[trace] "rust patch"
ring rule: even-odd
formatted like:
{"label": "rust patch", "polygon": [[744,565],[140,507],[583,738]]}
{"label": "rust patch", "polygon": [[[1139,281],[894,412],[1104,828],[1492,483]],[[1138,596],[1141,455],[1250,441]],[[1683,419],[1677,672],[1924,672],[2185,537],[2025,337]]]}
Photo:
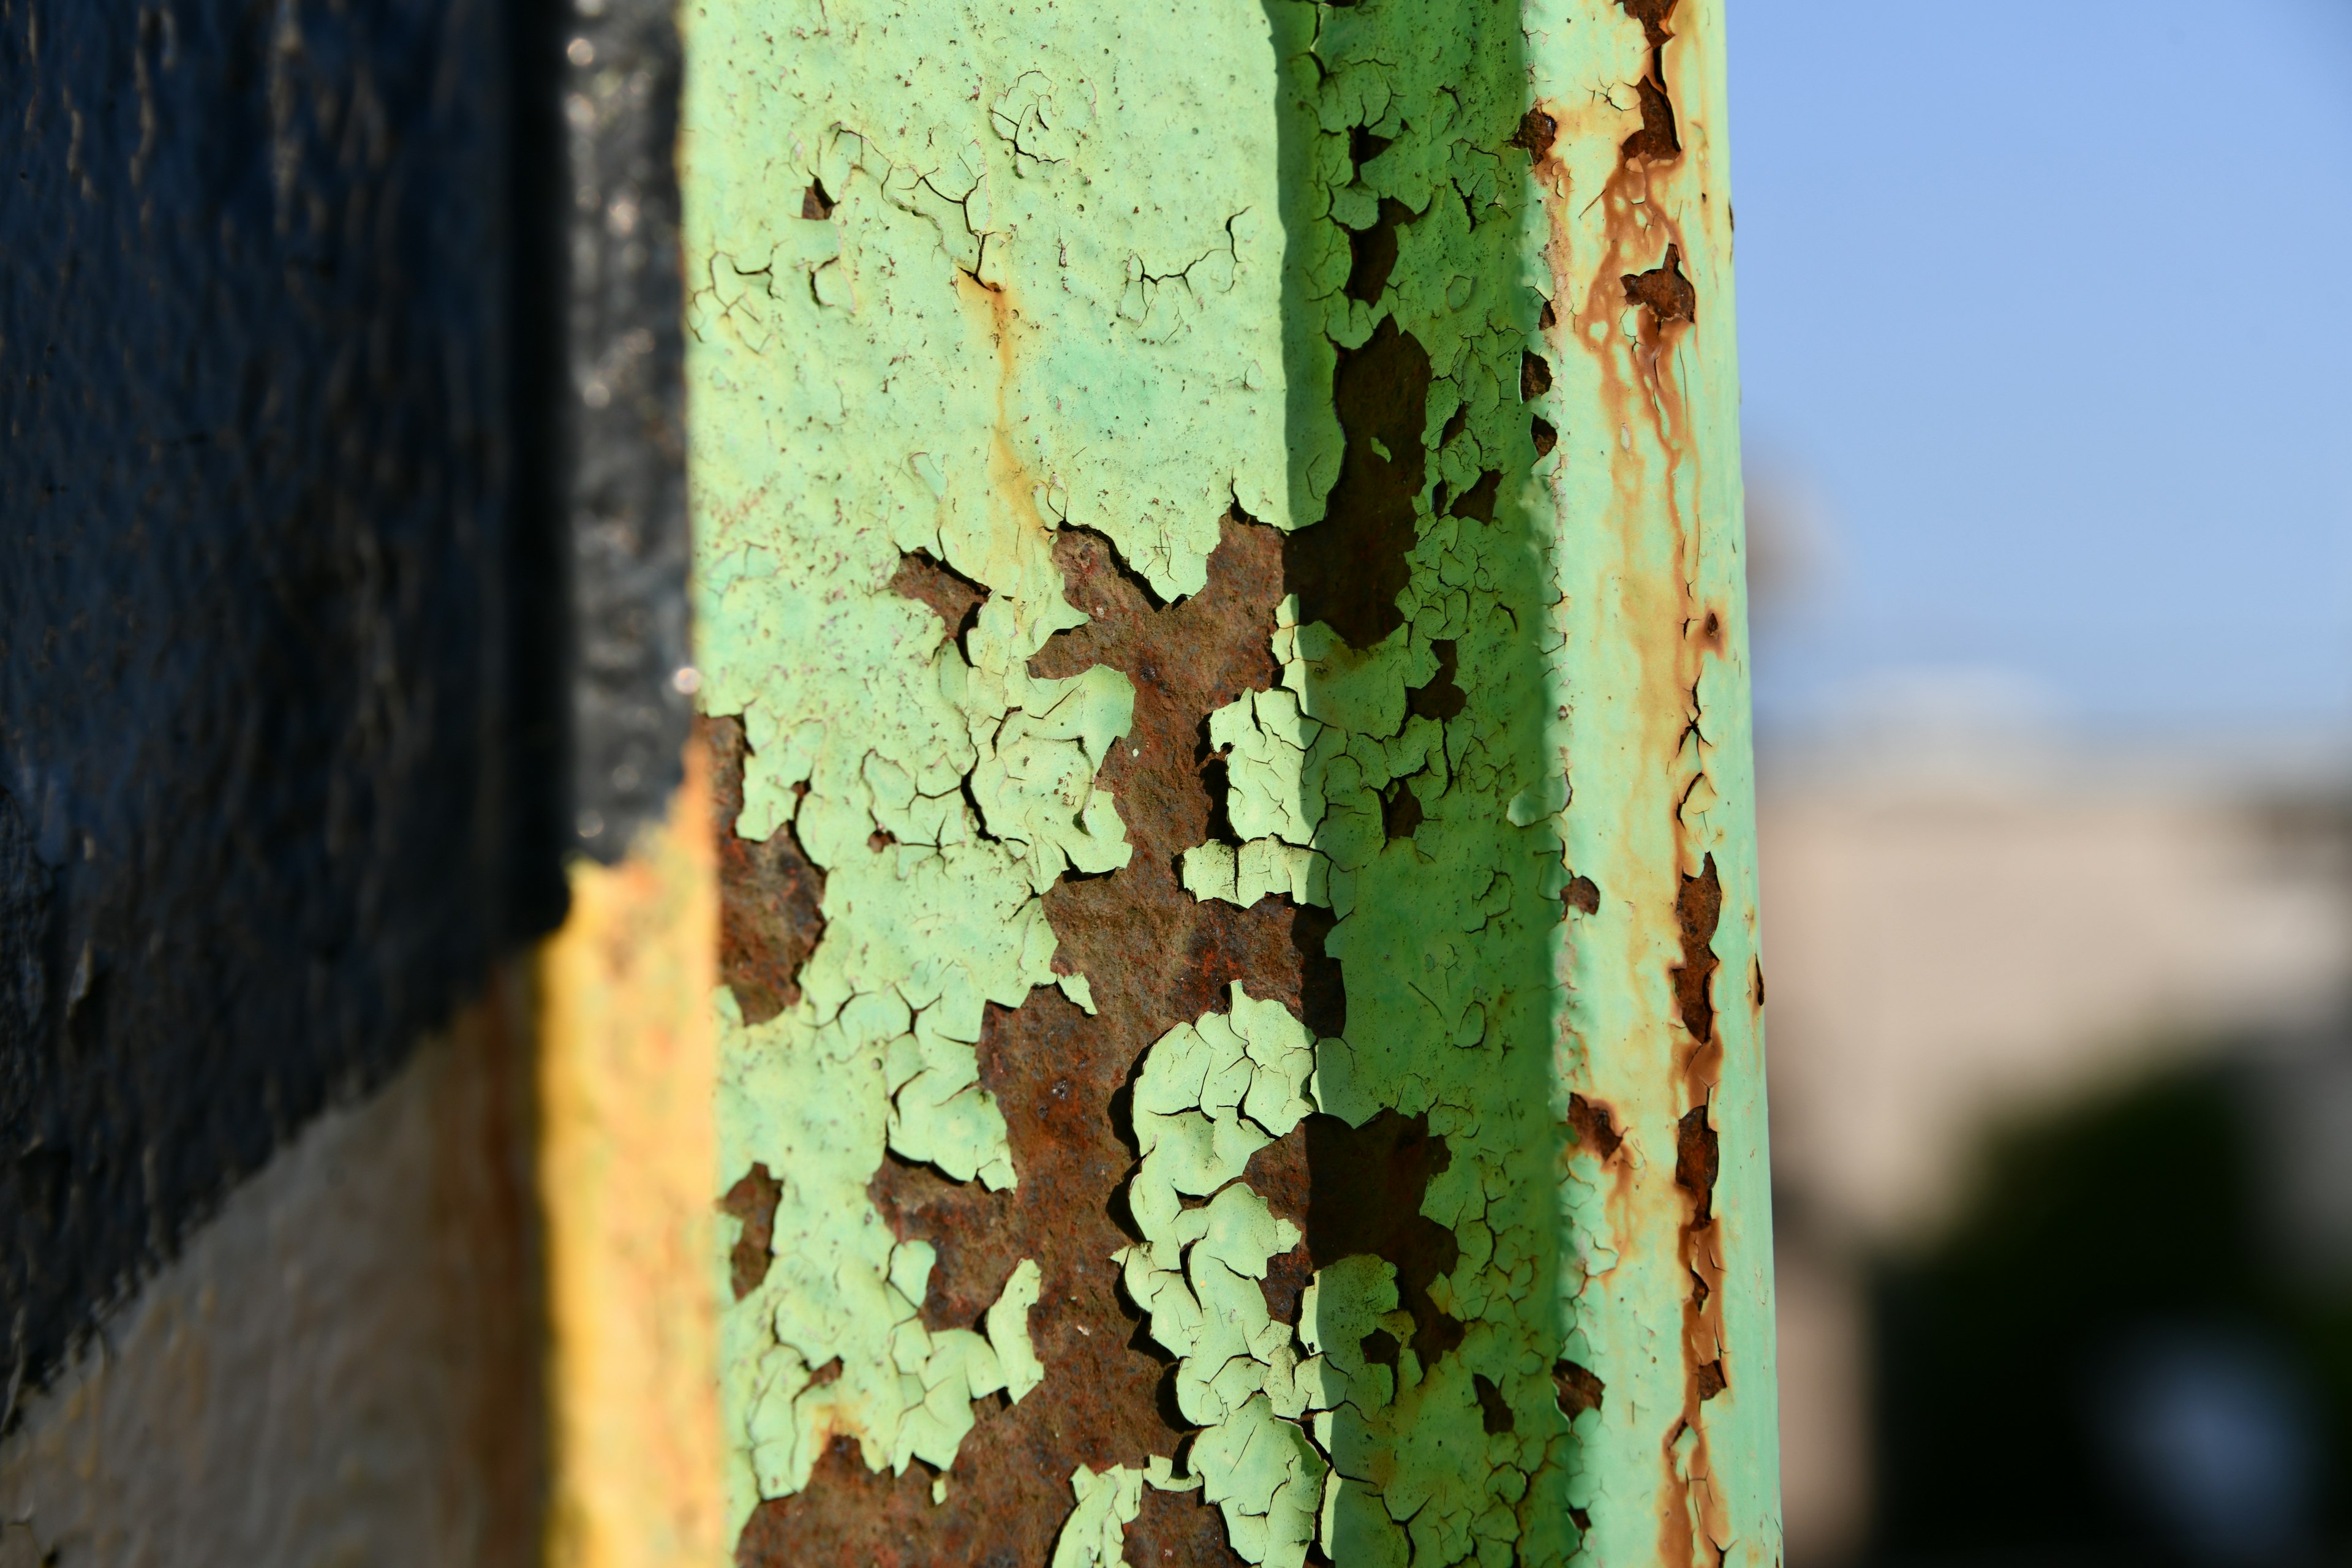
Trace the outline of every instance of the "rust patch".
{"label": "rust patch", "polygon": [[1380,200],[1375,222],[1365,229],[1349,231],[1350,269],[1343,291],[1347,298],[1369,304],[1377,302],[1384,291],[1399,254],[1398,229],[1419,216],[1411,208],[1392,197]]}
{"label": "rust patch", "polygon": [[1647,40],[1653,48],[1661,48],[1671,35],[1667,24],[1677,0],[1619,0],[1621,8],[1628,16],[1643,24]]}
{"label": "rust patch", "polygon": [[1600,1162],[1605,1164],[1614,1157],[1624,1140],[1611,1110],[1605,1103],[1591,1100],[1580,1094],[1571,1094],[1569,1123],[1579,1147],[1591,1149]]}
{"label": "rust patch", "polygon": [[1642,24],[1650,50],[1649,70],[1636,87],[1643,123],[1621,147],[1621,156],[1626,163],[1671,160],[1681,153],[1673,103],[1665,86],[1664,47],[1673,35],[1668,24],[1677,0],[1620,0],[1621,9]]}
{"label": "rust patch", "polygon": [[1417,510],[1425,481],[1424,428],[1432,365],[1422,345],[1388,316],[1361,348],[1339,352],[1334,376],[1334,401],[1345,439],[1340,472],[1328,496],[1324,519],[1285,536],[1282,546],[1286,586],[1299,595],[1304,621],[1322,620],[1352,647],[1368,650],[1404,623],[1395,601],[1410,581],[1409,554],[1418,542]]}
{"label": "rust patch", "polygon": [[1473,1373],[1474,1391],[1480,1406],[1483,1430],[1489,1436],[1510,1433],[1515,1430],[1516,1417],[1497,1385],[1483,1373]]}
{"label": "rust patch", "polygon": [[821,910],[826,877],[807,857],[789,823],[763,842],[740,839],[733,829],[742,805],[744,760],[750,752],[740,716],[698,719],[696,730],[709,753],[720,894],[720,977],[732,992],[746,1022],[757,1024],[772,1018],[800,999],[797,974],[822,938],[825,924]]}
{"label": "rust patch", "polygon": [[1712,1192],[1719,1173],[1720,1158],[1718,1136],[1711,1123],[1707,1108],[1703,1104],[1688,1110],[1677,1123],[1675,1184],[1692,1194],[1692,1229],[1700,1229],[1712,1223]]}
{"label": "rust patch", "polygon": [[1451,443],[1467,428],[1469,415],[1469,403],[1465,400],[1457,405],[1454,410],[1448,417],[1441,430],[1439,444],[1441,448]]}
{"label": "rust patch", "polygon": [[1523,351],[1520,388],[1521,401],[1529,401],[1549,392],[1552,384],[1552,376],[1549,363],[1532,350]]}
{"label": "rust patch", "polygon": [[782,1186],[763,1163],[756,1163],[719,1199],[719,1210],[740,1222],[742,1229],[730,1253],[730,1282],[735,1300],[742,1300],[763,1282],[771,1266],[774,1219]]}
{"label": "rust patch", "polygon": [[1561,893],[1564,919],[1567,912],[1573,911],[1590,915],[1597,914],[1600,909],[1601,894],[1596,883],[1591,878],[1581,875],[1572,876]]}
{"label": "rust patch", "polygon": [[1571,1361],[1562,1359],[1556,1362],[1553,1368],[1557,1401],[1562,1412],[1571,1418],[1588,1410],[1601,1410],[1606,1391],[1602,1381],[1588,1369]]}
{"label": "rust patch", "polygon": [[1526,111],[1508,144],[1527,150],[1534,161],[1540,162],[1548,157],[1558,135],[1558,124],[1555,118],[1538,106]]}
{"label": "rust patch", "polygon": [[[735,1562],[743,1568],[831,1568],[836,1564],[867,1568],[1025,1567],[1051,1561],[1053,1542],[1071,1504],[1066,1468],[1050,1477],[1043,1467],[1057,1462],[1062,1442],[1009,1431],[1014,1423],[990,1414],[968,1443],[990,1443],[986,1466],[959,1467],[947,1478],[947,1499],[935,1506],[929,1493],[935,1472],[918,1462],[902,1478],[866,1469],[853,1440],[839,1437],[815,1465],[809,1489],[795,1499],[763,1504],[738,1544]],[[1194,1493],[1165,1494],[1146,1487],[1142,1514],[1127,1532],[1129,1563],[1220,1565],[1241,1563],[1224,1545],[1221,1515]],[[793,1501],[822,1496],[831,1500],[824,1508],[791,1509]],[[1098,1464],[1121,1462],[1127,1456],[1105,1456]],[[1033,1394],[1013,1415],[1041,1397]]]}
{"label": "rust patch", "polygon": [[[1021,1184],[999,1194],[894,1158],[885,1162],[867,1190],[897,1237],[929,1241],[939,1255],[922,1314],[928,1327],[975,1327],[1020,1258],[1034,1258],[1042,1272],[1041,1300],[1029,1317],[1033,1343],[1053,1375],[1018,1405],[984,1401],[966,1457],[949,1478],[945,1502],[931,1502],[931,1471],[918,1464],[902,1479],[867,1471],[852,1448],[826,1457],[805,1492],[761,1505],[738,1550],[744,1564],[874,1563],[894,1568],[993,1562],[1044,1564],[1070,1507],[1067,1476],[1079,1462],[1098,1468],[1171,1450],[1179,1436],[1162,1415],[1166,1360],[1137,1333],[1139,1319],[1124,1301],[1110,1254],[1126,1242],[1111,1196],[1134,1158],[1113,1117],[1137,1057],[1108,1038],[1120,1020],[1087,1016],[1053,990],[1038,990],[1017,1010],[988,1006],[978,1054],[982,1083],[999,1099]],[[1153,1516],[1174,1562],[1230,1563],[1218,1511],[1191,1505]],[[1122,873],[1080,884],[1091,889],[1118,882]],[[1110,1004],[1108,985],[1097,984],[1097,1005]],[[1268,966],[1280,964],[1278,951],[1261,954]]]}
{"label": "rust patch", "polygon": [[1498,469],[1483,470],[1478,479],[1458,498],[1454,500],[1450,509],[1450,515],[1492,523],[1495,518],[1501,475]]}
{"label": "rust patch", "polygon": [[[1628,163],[1664,162],[1678,156],[1681,151],[1671,99],[1654,77],[1646,77],[1635,85],[1643,118],[1642,126],[1622,144],[1622,154]],[[1654,70],[1662,70],[1662,64],[1654,64]]]}
{"label": "rust patch", "polygon": [[976,621],[980,608],[989,596],[987,589],[930,556],[926,551],[902,553],[900,565],[887,584],[891,592],[923,604],[933,611],[941,622],[940,640],[954,637],[960,648]]}
{"label": "rust patch", "polygon": [[1645,309],[1654,325],[1696,321],[1697,304],[1696,288],[1682,272],[1679,246],[1669,243],[1662,266],[1645,272],[1621,274],[1621,283],[1627,301]]}
{"label": "rust patch", "polygon": [[[1710,1449],[1701,1407],[1728,1387],[1721,1292],[1723,1271],[1712,1199],[1721,1165],[1720,1136],[1710,1117],[1709,1092],[1721,1060],[1722,1046],[1715,1037],[1711,983],[1719,962],[1710,944],[1720,920],[1722,891],[1714,857],[1708,855],[1698,877],[1682,877],[1676,909],[1684,962],[1675,969],[1675,992],[1685,1028],[1695,1043],[1683,1077],[1692,1103],[1677,1122],[1675,1183],[1685,1195],[1685,1217],[1679,1229],[1679,1253],[1693,1287],[1683,1307],[1684,1404],[1675,1434],[1668,1438],[1664,1456],[1671,1495],[1677,1499],[1662,1525],[1668,1542],[1679,1549],[1675,1562],[1696,1562],[1704,1537],[1691,1518],[1695,1495],[1710,1515],[1721,1506],[1707,1480]],[[1677,1464],[1674,1446],[1685,1429],[1694,1439],[1685,1471]]]}
{"label": "rust patch", "polygon": [[1458,684],[1458,645],[1454,639],[1433,639],[1429,645],[1439,668],[1424,685],[1407,691],[1408,713],[1442,721],[1459,716],[1466,708],[1467,695]]}
{"label": "rust patch", "polygon": [[1683,961],[1674,968],[1674,988],[1681,1020],[1685,1030],[1702,1048],[1712,1044],[1714,1034],[1714,1009],[1710,986],[1719,961],[1710,943],[1720,920],[1723,894],[1714,858],[1710,852],[1705,858],[1699,877],[1683,876],[1675,906]]}
{"label": "rust patch", "polygon": [[[1239,1563],[1242,1560],[1224,1544],[1224,1529],[1219,1510],[1202,1500],[1200,1491],[1164,1492],[1146,1485],[1138,1516],[1125,1530],[1124,1561],[1135,1568],[1192,1568],[1195,1564]],[[1213,1545],[1194,1550],[1197,1542],[1213,1539]],[[1183,1455],[1177,1456],[1177,1468],[1186,1469]]]}
{"label": "rust patch", "polygon": [[837,204],[829,195],[819,179],[813,178],[803,194],[800,214],[803,220],[820,221],[829,219]]}
{"label": "rust patch", "polygon": [[1425,818],[1424,810],[1408,779],[1399,779],[1392,782],[1380,796],[1384,837],[1388,842],[1413,837]]}

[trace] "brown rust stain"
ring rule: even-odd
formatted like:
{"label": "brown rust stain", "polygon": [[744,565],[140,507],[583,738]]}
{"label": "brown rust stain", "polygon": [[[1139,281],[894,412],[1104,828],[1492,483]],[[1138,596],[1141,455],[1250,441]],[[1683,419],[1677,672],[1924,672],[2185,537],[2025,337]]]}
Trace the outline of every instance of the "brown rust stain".
{"label": "brown rust stain", "polygon": [[1412,223],[1420,215],[1393,197],[1384,197],[1379,202],[1375,222],[1365,229],[1349,231],[1351,267],[1342,292],[1346,298],[1369,304],[1378,301],[1385,289],[1400,253],[1399,229]]}
{"label": "brown rust stain", "polygon": [[763,1163],[754,1164],[719,1200],[719,1211],[738,1220],[741,1227],[730,1254],[730,1284],[734,1299],[740,1301],[763,1283],[771,1265],[774,1220],[782,1190],[781,1183]]}
{"label": "brown rust stain", "polygon": [[1449,515],[1490,523],[1495,521],[1501,475],[1500,469],[1490,468],[1482,471],[1477,479],[1445,509]]}
{"label": "brown rust stain", "polygon": [[1612,1109],[1606,1102],[1577,1093],[1571,1095],[1568,1121],[1578,1148],[1588,1150],[1604,1165],[1612,1162],[1623,1143],[1623,1136]]}
{"label": "brown rust stain", "polygon": [[[1321,949],[1330,916],[1271,897],[1250,910],[1193,899],[1178,881],[1177,857],[1211,836],[1213,805],[1202,727],[1209,712],[1277,678],[1269,643],[1284,584],[1280,534],[1229,515],[1200,594],[1160,606],[1099,534],[1065,529],[1054,540],[1068,600],[1091,620],[1055,637],[1030,663],[1039,677],[1067,677],[1101,663],[1125,671],[1136,688],[1133,727],[1112,749],[1097,782],[1116,796],[1133,854],[1121,871],[1063,880],[1045,897],[1063,969],[1087,973],[1099,1013],[1091,1018],[1051,989],[1035,991],[1019,1009],[987,1008],[978,1054],[982,1079],[1003,1109],[1020,1184],[1001,1194],[890,1159],[868,1189],[897,1236],[929,1240],[939,1251],[924,1318],[938,1327],[976,1323],[1021,1258],[1036,1258],[1044,1279],[1030,1333],[1050,1376],[1018,1405],[986,1400],[939,1506],[930,1500],[931,1474],[918,1464],[903,1479],[867,1471],[853,1447],[835,1446],[803,1493],[761,1505],[738,1547],[741,1563],[1044,1564],[1071,1508],[1070,1472],[1176,1453],[1187,1436],[1173,1407],[1171,1360],[1146,1337],[1109,1255],[1131,1240],[1121,1186],[1136,1158],[1128,1106],[1131,1079],[1150,1043],[1172,1026],[1228,1006],[1230,984],[1281,1001],[1322,1032],[1336,1033],[1345,1013],[1337,964]],[[1144,1510],[1126,1534],[1129,1562],[1233,1564],[1220,1513],[1197,1494],[1147,1491]],[[1297,1258],[1277,1261],[1274,1288],[1295,1297],[1306,1279]]]}
{"label": "brown rust stain", "polygon": [[1601,1379],[1588,1369],[1572,1361],[1563,1358],[1555,1362],[1553,1371],[1557,1402],[1563,1413],[1571,1419],[1587,1410],[1600,1410],[1604,1404],[1605,1386]]}
{"label": "brown rust stain", "polygon": [[900,564],[887,584],[889,591],[927,605],[941,622],[940,641],[953,639],[961,651],[982,605],[990,596],[987,589],[933,557],[929,552],[918,551],[902,553]]}
{"label": "brown rust stain", "polygon": [[[1722,891],[1714,857],[1708,854],[1697,877],[1684,876],[1676,909],[1683,959],[1673,973],[1681,1025],[1691,1044],[1681,1072],[1687,1108],[1676,1124],[1675,1180],[1686,1211],[1678,1230],[1678,1255],[1692,1286],[1684,1304],[1682,1342],[1685,1388],[1679,1420],[1664,1450],[1670,1494],[1678,1500],[1662,1528],[1689,1561],[1706,1535],[1720,1535],[1720,1502],[1710,1483],[1710,1453],[1702,1406],[1727,1388],[1722,1291],[1724,1274],[1713,1195],[1722,1163],[1719,1137],[1712,1119],[1711,1096],[1724,1056],[1711,990],[1720,963],[1710,943],[1720,921]],[[1685,1430],[1693,1438],[1685,1469],[1675,1451]]]}
{"label": "brown rust stain", "polygon": [[1646,272],[1621,274],[1620,283],[1627,302],[1643,308],[1651,322],[1662,327],[1675,322],[1696,322],[1697,307],[1696,288],[1681,271],[1681,252],[1678,245],[1669,242],[1662,265]]}
{"label": "brown rust stain", "polygon": [[1598,914],[1601,897],[1597,884],[1589,877],[1573,874],[1561,892],[1563,913],[1573,911],[1588,915]]}
{"label": "brown rust stain", "polygon": [[1558,120],[1538,104],[1525,113],[1508,144],[1527,151],[1538,164],[1548,158],[1558,135]]}
{"label": "brown rust stain", "polygon": [[1695,1044],[1684,1070],[1688,1093],[1700,1099],[1712,1088],[1722,1054],[1714,1026],[1713,980],[1720,963],[1710,943],[1720,921],[1724,893],[1712,853],[1705,855],[1699,876],[1683,876],[1676,901],[1676,923],[1680,940],[1681,962],[1673,968],[1674,989],[1680,1022]]}
{"label": "brown rust stain", "polygon": [[825,924],[821,910],[826,875],[808,858],[789,822],[762,842],[738,838],[734,826],[742,807],[744,763],[750,750],[740,717],[698,719],[696,728],[709,754],[721,907],[719,953],[721,980],[730,987],[747,1023],[765,1023],[799,1000],[797,975],[823,935]]}

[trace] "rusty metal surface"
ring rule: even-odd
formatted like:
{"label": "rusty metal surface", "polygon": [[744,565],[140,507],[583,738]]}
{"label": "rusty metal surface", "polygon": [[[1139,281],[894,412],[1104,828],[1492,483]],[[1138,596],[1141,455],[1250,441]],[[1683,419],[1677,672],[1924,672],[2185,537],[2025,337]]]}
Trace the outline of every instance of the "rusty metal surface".
{"label": "rusty metal surface", "polygon": [[[1120,1291],[1111,1253],[1136,1238],[1124,1215],[1121,1187],[1137,1157],[1124,1098],[1133,1070],[1153,1038],[1223,1004],[1232,982],[1321,1017],[1340,1006],[1337,977],[1320,953],[1321,912],[1271,897],[1251,910],[1194,900],[1177,881],[1176,857],[1208,836],[1214,805],[1202,725],[1209,712],[1276,676],[1267,646],[1282,586],[1280,535],[1228,516],[1202,593],[1160,606],[1099,536],[1066,531],[1055,543],[1070,600],[1093,620],[1055,638],[1032,661],[1038,675],[1056,676],[1109,663],[1136,684],[1135,721],[1104,768],[1100,782],[1119,802],[1135,855],[1124,870],[1061,882],[1045,899],[1065,965],[1092,976],[1096,1017],[1043,989],[1016,1010],[990,1006],[978,1055],[982,1082],[1002,1105],[1021,1184],[999,1194],[892,1157],[873,1178],[871,1195],[898,1237],[931,1241],[940,1258],[924,1311],[935,1326],[971,1326],[1017,1259],[1036,1258],[1045,1284],[1029,1323],[1038,1354],[1054,1374],[1018,1405],[990,1400],[939,1505],[924,1466],[898,1477],[867,1470],[846,1441],[835,1443],[806,1491],[761,1505],[737,1548],[743,1564],[852,1562],[886,1565],[1045,1563],[1069,1508],[1069,1472],[1171,1449],[1186,1430],[1168,1393],[1171,1360],[1139,1332],[1139,1316]],[[1127,1537],[1134,1563],[1234,1563],[1217,1512],[1191,1493],[1152,1493]],[[938,611],[947,636],[971,607],[919,563],[900,574],[899,589]],[[729,921],[757,906],[740,860],[725,859]]]}
{"label": "rusty metal surface", "polygon": [[[1579,1132],[1610,1189],[1605,1236],[1628,1257],[1580,1295],[1582,1358],[1608,1388],[1596,1440],[1606,1488],[1654,1500],[1646,1521],[1593,1508],[1603,1553],[1642,1552],[1664,1563],[1771,1562],[1778,1553],[1769,1237],[1754,851],[1740,574],[1736,386],[1731,374],[1730,225],[1723,167],[1721,10],[1700,0],[1620,0],[1643,34],[1632,103],[1639,117],[1606,168],[1572,170],[1563,156],[1596,119],[1589,105],[1548,100],[1556,150],[1538,163],[1550,219],[1556,369],[1570,367],[1596,413],[1561,495],[1601,519],[1603,534],[1578,575],[1613,585],[1573,616],[1569,649],[1582,664],[1570,733],[1579,754],[1622,758],[1617,766],[1577,769],[1569,850],[1580,876],[1565,895],[1579,953],[1570,1025],[1586,1053],[1577,1104],[1589,1113]],[[1669,1301],[1681,1320],[1672,1363],[1644,1348]]]}
{"label": "rusty metal surface", "polygon": [[824,934],[824,873],[810,862],[790,826],[763,841],[745,840],[732,828],[742,805],[742,776],[746,743],[740,721],[731,716],[699,720],[697,730],[711,758],[711,804],[719,851],[721,912],[719,956],[720,978],[731,990],[747,1021],[759,1022],[774,1016],[800,997],[795,976]]}
{"label": "rusty metal surface", "polygon": [[[690,161],[707,181],[692,316],[717,422],[706,441],[712,672],[751,738],[737,830],[825,868],[824,931],[800,973],[737,986],[727,1104],[740,1310],[730,1365],[746,1561],[1046,1562],[1055,1548],[1150,1560],[1297,1562],[1311,1550],[1370,1563],[1772,1560],[1771,1385],[1758,1010],[1725,992],[1754,967],[1754,920],[1717,8],[1701,0],[1591,0],[1564,26],[1503,2],[1272,7],[1233,38],[1236,158],[1194,158],[1148,191],[1131,144],[1111,157],[1091,115],[1206,94],[1125,16],[977,18],[881,5],[792,51],[728,5],[703,29],[716,74]],[[1142,1164],[1127,1100],[1139,1082],[1203,1135],[1215,1113],[1158,1079],[1235,979],[1267,1008],[1265,1072],[1312,1058],[1313,1100],[1271,1111],[1242,1181]],[[1238,170],[1217,212],[1279,213],[1283,238],[1227,220],[1202,281],[1156,271],[1144,236],[1192,232],[1174,195]],[[958,1371],[1013,1287],[1034,1264],[1043,1289],[1025,1319],[1044,1378],[1003,1396]],[[1253,1348],[1208,1363],[1183,1319],[1205,1277]],[[1212,1197],[1252,1229],[1183,1261],[1183,1202]],[[1222,1516],[1141,1482],[1170,1454],[1227,1498]],[[971,1136],[945,1142],[928,1119],[950,1092]],[[987,942],[1043,914],[1017,964]],[[1234,500],[1210,556],[1202,492]],[[845,413],[888,405],[889,439]],[[739,93],[754,60],[783,85]]]}

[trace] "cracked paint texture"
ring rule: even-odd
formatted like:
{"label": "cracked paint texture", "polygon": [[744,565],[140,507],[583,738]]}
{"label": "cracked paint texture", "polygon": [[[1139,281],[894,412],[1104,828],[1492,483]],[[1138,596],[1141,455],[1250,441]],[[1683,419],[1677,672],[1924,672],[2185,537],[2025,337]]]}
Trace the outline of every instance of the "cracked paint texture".
{"label": "cracked paint texture", "polygon": [[[738,835],[758,840],[789,826],[825,877],[824,936],[799,976],[800,1003],[753,1026],[722,996],[721,1161],[730,1174],[763,1161],[783,1184],[768,1277],[727,1314],[723,1362],[736,1447],[735,1510],[801,1487],[831,1436],[854,1435],[870,1465],[950,1467],[976,1398],[995,1387],[1008,1346],[921,1329],[922,1270],[899,1252],[863,1189],[887,1148],[961,1180],[1014,1183],[1002,1119],[973,1062],[984,1003],[1017,1007],[1033,986],[1058,984],[1084,1005],[1085,978],[1058,976],[1038,896],[1063,873],[1118,868],[1129,855],[1115,805],[1091,781],[1129,718],[1131,689],[1113,669],[1042,680],[1026,665],[1052,633],[1085,620],[1065,602],[1049,531],[1066,522],[1098,528],[1163,597],[1199,589],[1227,504],[1286,515],[1274,106],[1218,126],[1131,134],[1132,120],[1166,103],[1175,66],[1197,102],[1267,74],[1265,38],[1208,5],[1192,26],[1017,6],[981,25],[957,6],[786,4],[688,7],[688,90],[683,111],[691,409],[704,708],[741,717],[749,749]],[[904,552],[924,552],[986,592],[969,635],[940,642],[925,607],[885,589]]]}
{"label": "cracked paint texture", "polygon": [[[1087,977],[1058,973],[1041,897],[1060,879],[1127,864],[1121,805],[1094,784],[1134,700],[1123,674],[1032,675],[1047,638],[1087,620],[1064,596],[1054,531],[1094,529],[1161,601],[1201,589],[1226,508],[1285,531],[1288,596],[1267,631],[1280,679],[1210,715],[1203,743],[1225,766],[1224,833],[1181,857],[1195,898],[1324,907],[1347,1023],[1318,1040],[1285,1007],[1245,993],[1153,1043],[1135,1076],[1126,1291],[1174,1365],[1185,1474],[1142,1452],[1077,1468],[1055,1563],[1110,1563],[1150,1484],[1197,1486],[1243,1562],[1377,1564],[1778,1562],[1760,1023],[1719,0],[1264,0],[1152,11],[717,0],[688,8],[687,241],[704,704],[746,733],[742,837],[791,831],[824,876],[824,931],[782,1015],[750,1026],[722,993],[721,1184],[760,1162],[781,1184],[768,1272],[728,1313],[724,1353],[738,1510],[803,1488],[825,1442],[854,1437],[869,1467],[955,1466],[977,1399],[1051,1384],[1028,1350],[1023,1264],[980,1331],[925,1327],[926,1245],[896,1240],[866,1190],[890,1153],[1001,1191],[1020,1180],[976,1054],[983,1012],[1052,984],[1090,1006]],[[1260,1284],[1303,1237],[1244,1173],[1317,1116],[1360,1129],[1400,1116],[1440,1147],[1417,1211],[1452,1238],[1447,1266],[1414,1296],[1391,1256],[1324,1257],[1286,1322]],[[963,635],[887,585],[908,552],[941,563],[982,595]]]}

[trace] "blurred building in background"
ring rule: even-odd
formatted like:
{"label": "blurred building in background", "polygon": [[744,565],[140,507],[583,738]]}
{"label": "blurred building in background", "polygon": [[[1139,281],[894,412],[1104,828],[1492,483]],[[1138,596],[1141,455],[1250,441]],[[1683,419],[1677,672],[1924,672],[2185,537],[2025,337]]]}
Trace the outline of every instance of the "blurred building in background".
{"label": "blurred building in background", "polygon": [[2346,1447],[2326,1428],[2325,1393],[2342,1384],[2343,1264],[2352,1257],[2352,1066],[2343,1025],[2352,971],[2352,891],[2340,759],[2302,742],[2137,745],[2064,735],[1986,679],[1895,681],[1802,737],[1783,733],[1765,756],[1761,805],[1789,1559],[1793,1568],[1864,1562],[2297,1562],[2326,1538]]}

